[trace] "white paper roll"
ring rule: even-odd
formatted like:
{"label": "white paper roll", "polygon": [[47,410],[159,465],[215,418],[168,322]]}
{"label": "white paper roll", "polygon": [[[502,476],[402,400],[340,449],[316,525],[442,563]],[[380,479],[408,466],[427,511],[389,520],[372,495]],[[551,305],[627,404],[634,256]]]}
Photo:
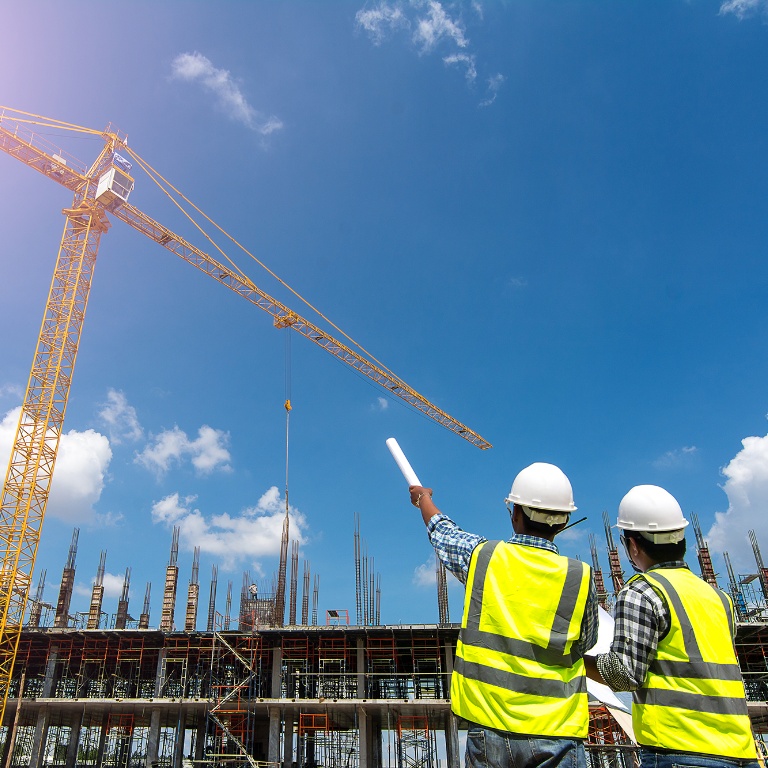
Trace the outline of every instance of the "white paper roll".
{"label": "white paper roll", "polygon": [[421,483],[415,473],[395,438],[390,438],[386,440],[386,444],[402,473],[409,485],[421,486]]}

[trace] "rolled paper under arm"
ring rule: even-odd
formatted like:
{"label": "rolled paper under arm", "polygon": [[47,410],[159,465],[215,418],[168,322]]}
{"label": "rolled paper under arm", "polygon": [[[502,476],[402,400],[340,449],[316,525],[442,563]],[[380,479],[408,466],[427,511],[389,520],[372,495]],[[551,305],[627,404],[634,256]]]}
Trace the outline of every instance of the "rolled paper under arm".
{"label": "rolled paper under arm", "polygon": [[386,444],[402,473],[409,485],[421,486],[421,483],[404,454],[395,438],[390,438],[386,440]]}

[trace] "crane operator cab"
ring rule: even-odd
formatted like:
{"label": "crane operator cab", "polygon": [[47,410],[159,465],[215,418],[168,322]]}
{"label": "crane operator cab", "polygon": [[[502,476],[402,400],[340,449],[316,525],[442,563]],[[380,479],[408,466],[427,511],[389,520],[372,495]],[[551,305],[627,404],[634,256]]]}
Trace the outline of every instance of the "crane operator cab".
{"label": "crane operator cab", "polygon": [[96,191],[95,200],[110,211],[116,211],[127,201],[134,184],[134,179],[127,174],[133,165],[115,151],[110,159],[110,164],[106,171],[100,177]]}

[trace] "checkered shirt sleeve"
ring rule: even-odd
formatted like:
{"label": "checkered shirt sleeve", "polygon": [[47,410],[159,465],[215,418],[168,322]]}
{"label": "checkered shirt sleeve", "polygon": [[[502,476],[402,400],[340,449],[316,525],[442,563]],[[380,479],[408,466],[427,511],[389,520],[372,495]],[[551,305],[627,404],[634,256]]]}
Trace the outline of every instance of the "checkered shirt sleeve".
{"label": "checkered shirt sleeve", "polygon": [[[430,541],[435,550],[437,556],[445,566],[461,583],[466,585],[472,553],[477,546],[488,540],[483,537],[465,532],[452,520],[447,515],[439,514],[432,517],[428,523],[427,528]],[[588,595],[579,639],[574,645],[575,653],[582,655],[596,644],[598,635],[598,603],[594,581],[590,579]],[[558,554],[557,546],[542,538],[515,534],[510,543],[540,548]]]}
{"label": "checkered shirt sleeve", "polygon": [[477,546],[488,540],[483,537],[465,532],[452,520],[447,515],[439,514],[431,518],[427,527],[429,538],[437,556],[445,566],[462,584],[466,584],[472,553]]}
{"label": "checkered shirt sleeve", "polygon": [[615,620],[614,639],[609,653],[596,655],[597,668],[606,684],[615,691],[633,691],[642,686],[646,678],[650,664],[654,660],[659,642],[670,629],[670,614],[666,603],[654,589],[643,579],[636,579],[626,586],[619,595],[615,608]]}

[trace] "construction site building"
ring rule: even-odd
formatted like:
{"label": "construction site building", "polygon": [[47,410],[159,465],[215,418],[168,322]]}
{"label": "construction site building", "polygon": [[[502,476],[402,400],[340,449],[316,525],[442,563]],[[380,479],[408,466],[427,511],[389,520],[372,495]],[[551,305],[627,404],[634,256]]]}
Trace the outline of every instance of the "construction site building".
{"label": "construction site building", "polygon": [[[460,768],[459,725],[450,708],[450,680],[459,628],[458,624],[363,627],[341,625],[257,628],[252,631],[162,632],[158,630],[31,627],[23,633],[14,675],[14,685],[0,733],[3,765],[36,768],[142,768],[156,764],[170,768],[200,765],[308,767],[363,768]],[[630,768],[634,747],[604,706],[592,702],[589,750],[601,763]]]}

